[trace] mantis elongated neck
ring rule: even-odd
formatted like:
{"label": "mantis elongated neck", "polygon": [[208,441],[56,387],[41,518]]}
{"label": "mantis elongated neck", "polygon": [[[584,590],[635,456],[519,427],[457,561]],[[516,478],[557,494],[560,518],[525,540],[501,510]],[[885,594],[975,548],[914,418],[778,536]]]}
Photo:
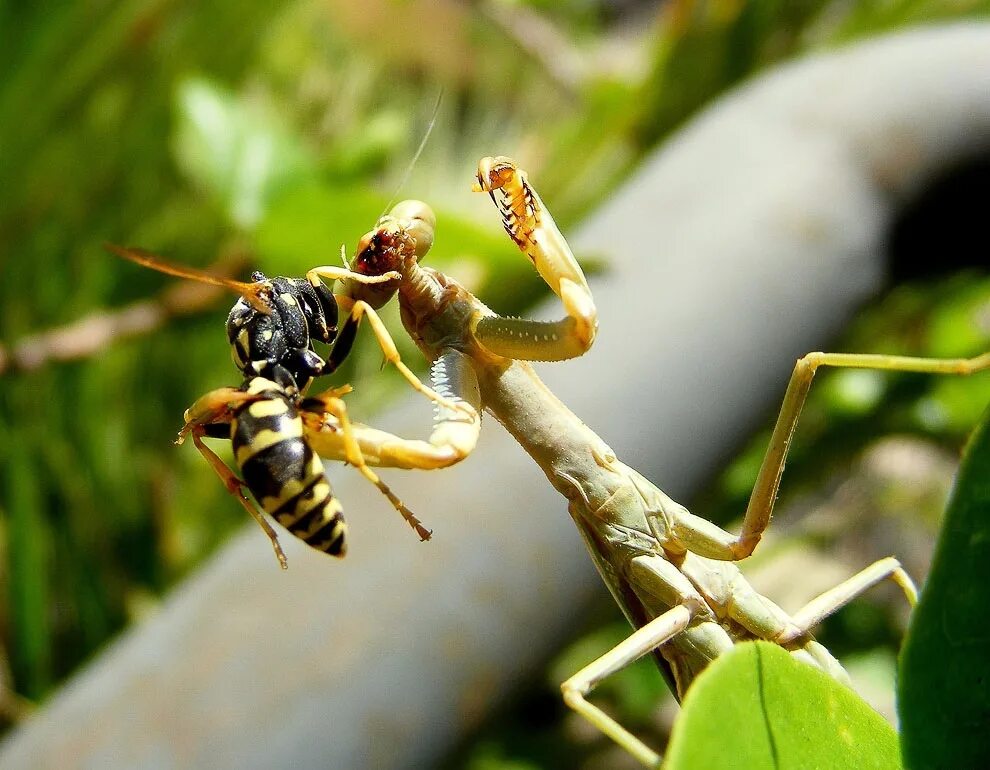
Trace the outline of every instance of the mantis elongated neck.
{"label": "mantis elongated neck", "polygon": [[444,291],[443,285],[437,281],[437,272],[422,267],[416,262],[412,262],[404,267],[402,280],[399,292],[403,307],[414,308],[434,308],[440,306]]}
{"label": "mantis elongated neck", "polygon": [[588,509],[595,510],[605,503],[624,482],[613,468],[615,456],[610,447],[554,395],[527,363],[514,361],[500,371],[490,368],[483,371],[481,384],[483,399],[486,407],[503,425],[543,470],[554,487],[569,500],[579,496],[586,500]]}

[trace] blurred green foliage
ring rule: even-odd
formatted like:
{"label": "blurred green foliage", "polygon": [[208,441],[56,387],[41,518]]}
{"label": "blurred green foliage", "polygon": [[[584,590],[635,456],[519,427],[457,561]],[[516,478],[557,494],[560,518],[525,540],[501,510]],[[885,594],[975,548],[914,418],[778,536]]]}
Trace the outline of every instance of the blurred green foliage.
{"label": "blurred green foliage", "polygon": [[[55,5],[0,3],[0,261],[0,557],[0,635],[16,692],[38,700],[245,521],[243,515],[196,453],[170,446],[184,408],[205,390],[235,381],[222,328],[228,302],[170,318],[151,332],[114,340],[71,361],[29,358],[23,341],[81,319],[103,321],[136,302],[159,302],[174,281],[107,256],[102,241],[137,244],[201,268],[219,262],[295,275],[318,263],[336,263],[341,242],[351,248],[393,196],[442,88],[444,95],[430,143],[399,194],[425,198],[438,210],[438,241],[430,255],[502,312],[519,312],[540,295],[540,285],[501,234],[484,201],[467,193],[474,164],[483,154],[513,153],[530,171],[564,227],[605,197],[651,148],[713,98],[754,73],[794,55],[910,23],[985,14],[990,3],[928,0],[863,3],[809,0],[800,3],[672,2],[663,5],[584,2],[463,5],[451,2],[299,2],[288,3],[89,2]],[[963,430],[979,398],[947,382],[928,387],[906,383],[823,385],[838,406],[844,436],[833,441],[835,455],[849,451],[846,434],[867,434],[876,420]],[[364,417],[394,390],[392,373],[379,373],[380,353],[363,346],[340,375],[357,386],[352,409]],[[584,63],[578,79],[563,80],[551,65],[553,51],[534,47],[506,18],[534,12],[550,23],[558,48]],[[967,334],[973,346],[986,342],[951,325],[967,314],[955,298],[930,337],[941,355]],[[470,764],[484,768],[516,752],[496,738]],[[742,474],[732,471],[723,510],[736,510]],[[812,434],[828,420],[808,414],[801,431]],[[641,718],[649,696],[625,695]],[[429,21],[429,41],[407,33]],[[874,337],[849,345],[875,351]]]}

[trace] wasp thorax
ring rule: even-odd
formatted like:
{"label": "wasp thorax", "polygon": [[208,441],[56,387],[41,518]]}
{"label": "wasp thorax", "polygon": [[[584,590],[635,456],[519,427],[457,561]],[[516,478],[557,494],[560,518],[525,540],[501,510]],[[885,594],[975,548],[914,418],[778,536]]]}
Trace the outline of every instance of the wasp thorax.
{"label": "wasp thorax", "polygon": [[306,279],[283,277],[266,278],[261,272],[251,275],[256,283],[263,282],[268,287],[265,293],[266,309],[263,313],[242,297],[232,308],[227,320],[227,336],[231,345],[233,362],[248,377],[261,376],[270,377],[274,367],[280,367],[288,372],[300,387],[322,373],[326,362],[311,348],[314,341],[330,344],[336,337],[338,316],[336,301],[328,287],[318,281],[312,283]]}

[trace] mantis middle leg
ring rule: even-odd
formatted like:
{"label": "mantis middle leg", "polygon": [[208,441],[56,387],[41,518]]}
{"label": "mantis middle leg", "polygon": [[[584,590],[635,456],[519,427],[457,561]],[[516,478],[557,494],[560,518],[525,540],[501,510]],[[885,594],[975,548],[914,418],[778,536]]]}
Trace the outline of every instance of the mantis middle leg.
{"label": "mantis middle leg", "polygon": [[669,523],[670,531],[676,541],[692,552],[712,559],[737,561],[746,558],[754,551],[770,521],[791,440],[816,371],[822,366],[939,374],[969,375],[990,368],[990,352],[973,358],[936,359],[867,354],[842,354],[813,352],[798,360],[793,370],[771,438],[746,510],[740,534],[734,535],[706,520],[685,511],[676,511]]}

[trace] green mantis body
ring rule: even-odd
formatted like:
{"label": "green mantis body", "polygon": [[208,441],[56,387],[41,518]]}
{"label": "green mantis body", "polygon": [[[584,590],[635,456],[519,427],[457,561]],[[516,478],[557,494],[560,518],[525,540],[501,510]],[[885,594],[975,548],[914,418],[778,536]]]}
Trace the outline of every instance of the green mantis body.
{"label": "green mantis body", "polygon": [[[816,368],[823,365],[965,374],[990,366],[990,354],[971,360],[938,360],[812,353],[798,361],[738,537],[689,512],[616,457],[614,452],[545,386],[526,360],[561,360],[583,354],[592,344],[598,317],[584,275],[525,174],[505,157],[482,160],[475,189],[489,192],[502,215],[505,229],[562,301],[567,315],[562,321],[544,322],[498,316],[452,278],[418,263],[433,239],[434,218],[426,204],[410,201],[399,204],[362,241],[351,269],[371,274],[393,269],[403,276],[392,286],[345,285],[345,290],[377,307],[398,291],[403,325],[432,364],[432,385],[438,393],[462,406],[459,411],[441,405],[430,441],[412,441],[356,424],[351,429],[366,463],[405,468],[438,468],[458,462],[473,451],[481,424],[471,413],[485,409],[503,424],[567,500],[569,510],[603,579],[636,631],[631,636],[562,684],[564,700],[649,767],[659,762],[659,755],[584,698],[600,680],[651,650],[679,697],[710,661],[743,639],[770,640],[841,681],[848,680],[839,662],[809,634],[818,622],[879,581],[889,578],[900,584],[911,603],[917,598],[914,586],[894,558],[881,559],[790,616],[752,587],[733,563],[751,554],[769,522],[790,439]],[[334,418],[325,418],[324,429],[310,436],[320,454],[347,459]]]}

